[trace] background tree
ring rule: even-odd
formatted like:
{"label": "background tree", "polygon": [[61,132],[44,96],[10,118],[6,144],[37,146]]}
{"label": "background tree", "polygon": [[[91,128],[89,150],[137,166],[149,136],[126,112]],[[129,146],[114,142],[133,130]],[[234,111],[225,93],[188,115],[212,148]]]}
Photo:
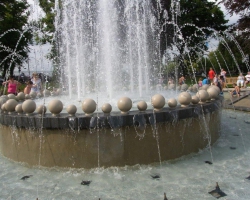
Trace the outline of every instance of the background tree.
{"label": "background tree", "polygon": [[236,32],[236,39],[239,43],[243,51],[249,54],[250,50],[250,28],[249,30],[250,24],[250,1],[246,0],[226,0],[222,1],[219,1],[219,3],[223,3],[228,11],[231,15],[236,14],[240,16],[239,21],[238,19],[237,23],[232,26],[232,30]]}
{"label": "background tree", "polygon": [[[188,50],[190,57],[192,62],[196,61],[197,59],[204,50],[207,50],[207,44],[206,46],[207,39],[215,32],[212,30],[219,31],[223,31],[227,29],[227,24],[228,20],[225,20],[223,12],[220,9],[214,2],[210,2],[206,0],[180,0],[180,11],[179,15],[173,16],[173,14],[177,14],[176,11],[172,12],[168,0],[162,0],[161,5],[167,10],[169,17],[168,21],[171,21],[175,16],[175,24],[177,21],[176,33],[168,32],[169,28],[165,28],[166,32],[162,33],[162,39],[168,42],[161,42],[161,49],[165,49],[175,43],[180,55],[178,57],[178,62],[180,65],[181,73],[186,75],[188,67],[186,66],[190,64],[185,64],[189,59],[186,55],[186,50]],[[169,38],[174,38],[173,35],[177,35],[174,40]],[[165,26],[171,26],[171,23]]]}
{"label": "background tree", "polygon": [[28,23],[28,19],[29,13],[27,9],[29,5],[26,0],[19,1],[15,0],[2,0],[0,4],[0,69],[2,72],[2,74],[4,77],[7,71],[12,75],[15,67],[23,65],[22,64],[28,57],[29,48],[28,48],[32,38],[31,30],[29,28]]}

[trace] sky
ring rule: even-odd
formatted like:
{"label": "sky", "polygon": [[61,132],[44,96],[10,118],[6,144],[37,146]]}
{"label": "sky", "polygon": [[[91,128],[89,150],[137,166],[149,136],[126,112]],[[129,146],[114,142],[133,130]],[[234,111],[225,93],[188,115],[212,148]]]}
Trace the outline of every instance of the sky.
{"label": "sky", "polygon": [[[23,69],[22,67],[22,72],[23,72],[28,75],[28,71],[33,72],[43,72],[51,74],[52,68],[52,62],[46,58],[46,56],[50,51],[50,47],[49,43],[44,45],[40,45],[30,46],[29,61],[29,63],[25,63]],[[44,15],[40,7],[39,6],[38,0],[26,0],[31,4],[30,11],[31,14],[30,17],[31,20],[40,18]],[[230,20],[229,21],[228,23],[229,25],[235,23],[239,18],[240,17],[236,15],[230,16],[226,10],[224,6],[225,5],[220,4],[219,6],[224,13],[226,19]],[[212,50],[217,48],[218,42],[215,40],[211,40],[209,43],[209,49]],[[15,74],[19,74],[18,70],[15,70]],[[215,1],[213,0],[208,0],[211,1]]]}

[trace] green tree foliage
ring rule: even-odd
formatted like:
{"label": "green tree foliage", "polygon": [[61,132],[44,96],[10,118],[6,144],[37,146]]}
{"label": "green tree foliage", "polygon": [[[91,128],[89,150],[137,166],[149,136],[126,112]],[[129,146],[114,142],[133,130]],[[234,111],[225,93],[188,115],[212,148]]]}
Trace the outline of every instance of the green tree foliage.
{"label": "green tree foliage", "polygon": [[0,7],[0,70],[2,71],[3,77],[8,70],[8,73],[13,74],[14,67],[21,66],[28,56],[29,49],[28,46],[31,41],[32,37],[31,31],[28,27],[28,18],[29,14],[27,10],[29,6],[26,0],[19,1],[17,0],[1,0]]}
{"label": "green tree foliage", "polygon": [[233,31],[237,31],[237,39],[241,45],[243,51],[248,52],[250,51],[250,29],[249,31],[250,23],[250,1],[246,0],[225,0],[221,1],[221,0],[218,2],[224,4],[226,8],[231,15],[236,14],[240,16],[240,17],[236,24],[233,25],[232,29]]}
{"label": "green tree foliage", "polygon": [[[192,63],[207,49],[206,42],[209,37],[216,31],[223,31],[227,29],[226,23],[228,22],[224,17],[223,13],[217,5],[213,2],[205,0],[180,0],[180,11],[179,15],[176,15],[176,12],[172,12],[170,6],[171,0],[162,0],[162,4],[163,8],[167,10],[169,17],[168,21],[170,21],[175,17],[175,23],[177,23],[176,32],[171,31],[170,24],[166,25],[165,32],[162,33],[162,40],[168,42],[162,42],[161,50],[166,49],[166,45],[171,46],[175,42],[178,44],[177,47],[181,55],[178,58],[178,63],[180,63],[182,73],[187,73],[188,66],[190,66],[190,63],[185,64],[189,59],[186,55],[186,50],[188,50]],[[170,39],[175,37],[176,35],[175,40]],[[174,14],[177,16],[171,16]]]}

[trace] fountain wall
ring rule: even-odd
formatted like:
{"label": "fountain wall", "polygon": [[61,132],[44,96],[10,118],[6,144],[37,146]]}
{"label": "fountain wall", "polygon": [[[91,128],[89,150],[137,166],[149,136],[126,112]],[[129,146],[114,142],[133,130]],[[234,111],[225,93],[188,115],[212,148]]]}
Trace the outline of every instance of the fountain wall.
{"label": "fountain wall", "polygon": [[220,117],[221,99],[216,100],[202,105],[194,105],[184,108],[179,107],[175,109],[165,108],[158,112],[154,112],[149,110],[145,112],[131,111],[125,115],[115,112],[108,115],[97,113],[90,116],[79,114],[75,117],[71,117],[66,114],[61,114],[57,117],[47,114],[43,118],[37,114],[33,114],[29,116],[13,114],[1,113],[0,121],[1,125],[0,140],[0,145],[1,153],[6,157],[18,162],[22,162],[32,166],[60,167],[88,168],[133,165],[138,164],[147,164],[167,160],[175,159],[187,154],[194,153],[212,144],[218,139],[220,130]]}

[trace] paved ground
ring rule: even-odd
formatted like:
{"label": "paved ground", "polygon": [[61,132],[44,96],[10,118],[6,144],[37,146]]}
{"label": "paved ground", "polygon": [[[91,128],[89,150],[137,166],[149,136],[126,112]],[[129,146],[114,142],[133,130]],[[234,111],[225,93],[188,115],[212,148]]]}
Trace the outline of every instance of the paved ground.
{"label": "paved ground", "polygon": [[246,88],[248,89],[242,89],[240,97],[231,97],[230,93],[228,92],[233,89],[224,89],[224,108],[235,109],[235,110],[248,111],[250,112],[250,88]]}

